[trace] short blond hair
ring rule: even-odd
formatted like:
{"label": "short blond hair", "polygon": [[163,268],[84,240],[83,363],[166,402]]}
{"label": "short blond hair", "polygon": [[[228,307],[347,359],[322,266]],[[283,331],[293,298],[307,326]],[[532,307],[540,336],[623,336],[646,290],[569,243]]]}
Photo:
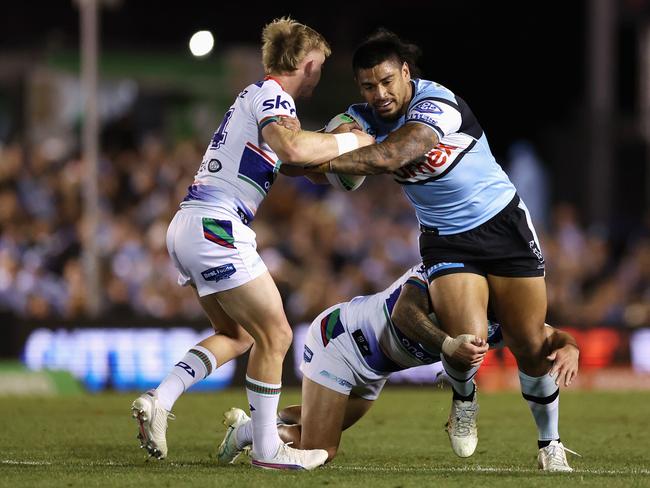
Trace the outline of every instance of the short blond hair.
{"label": "short blond hair", "polygon": [[265,26],[262,32],[262,58],[265,74],[292,72],[296,70],[298,65],[311,50],[320,50],[327,58],[331,53],[331,49],[324,37],[313,29],[288,17],[283,17],[274,20]]}

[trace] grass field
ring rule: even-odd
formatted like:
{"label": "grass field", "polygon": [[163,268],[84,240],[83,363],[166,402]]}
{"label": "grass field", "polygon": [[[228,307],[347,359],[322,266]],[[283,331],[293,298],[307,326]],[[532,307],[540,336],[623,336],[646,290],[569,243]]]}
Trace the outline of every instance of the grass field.
{"label": "grass field", "polygon": [[[246,406],[243,389],[211,394],[188,394],[176,404],[177,420],[170,424],[168,436],[170,455],[166,461],[145,461],[144,451],[138,448],[135,423],[130,417],[130,404],[135,395],[108,394],[52,398],[0,398],[0,486],[134,486],[165,487],[188,486],[261,487],[346,486],[367,488],[424,486],[447,487],[548,487],[565,486],[650,487],[650,393],[604,393],[564,392],[561,398],[561,433],[565,445],[582,454],[582,458],[568,457],[576,472],[568,475],[539,473],[536,468],[536,431],[526,404],[518,393],[484,394],[480,395],[479,446],[473,458],[463,460],[452,455],[443,427],[449,406],[448,392],[422,388],[403,389],[389,386],[366,417],[344,435],[339,456],[332,464],[313,472],[270,472],[251,468],[244,460],[235,466],[219,467],[211,458],[225,430],[220,423],[222,411],[233,405]],[[289,390],[283,392],[282,405],[299,402],[299,391]]]}

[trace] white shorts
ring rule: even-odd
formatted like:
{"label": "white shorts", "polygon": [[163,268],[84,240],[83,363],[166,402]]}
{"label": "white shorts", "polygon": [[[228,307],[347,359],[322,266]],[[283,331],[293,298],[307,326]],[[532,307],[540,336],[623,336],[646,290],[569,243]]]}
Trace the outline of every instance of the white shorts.
{"label": "white shorts", "polygon": [[327,319],[336,309],[347,306],[347,304],[339,304],[329,308],[322,313],[312,322],[306,335],[303,358],[300,368],[304,376],[324,387],[346,395],[352,394],[361,398],[372,401],[376,400],[388,378],[388,375],[380,375],[369,369],[362,359],[355,343],[348,332],[345,324],[341,324],[344,331],[324,344],[322,328]]}
{"label": "white shorts", "polygon": [[170,256],[179,273],[178,282],[181,286],[194,285],[201,296],[238,287],[258,277],[268,270],[256,250],[255,232],[234,216],[204,208],[185,208],[177,211],[168,228],[167,235],[167,248]]}

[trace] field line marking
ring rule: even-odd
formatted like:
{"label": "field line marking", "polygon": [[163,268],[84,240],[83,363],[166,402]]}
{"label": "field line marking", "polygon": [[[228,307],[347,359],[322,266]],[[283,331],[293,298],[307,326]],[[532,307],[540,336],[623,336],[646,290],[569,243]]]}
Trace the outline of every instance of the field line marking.
{"label": "field line marking", "polygon": [[[478,466],[456,467],[406,466],[384,466],[352,465],[329,465],[323,469],[329,470],[344,471],[381,472],[386,473],[390,472],[401,473],[409,472],[418,473],[468,472],[485,473],[539,473],[538,469],[514,467],[492,467]],[[2,459],[0,464],[9,465],[43,466],[52,465],[82,466],[131,467],[134,464],[115,461],[96,461],[75,463],[28,460]],[[574,469],[573,474],[614,475],[650,475],[650,469],[640,468],[623,469],[587,468]],[[170,462],[169,465],[182,467],[183,463]]]}
{"label": "field line marking", "polygon": [[[395,466],[341,465],[330,465],[326,469],[345,471],[347,470],[371,472],[416,472],[420,473],[427,472],[437,473],[450,472],[505,473],[509,472],[514,473],[538,473],[539,469],[512,467],[490,467],[480,466],[458,467],[441,467],[419,466]],[[650,475],[650,469],[640,468],[623,469],[587,468],[576,468],[572,474],[590,474],[613,475],[634,475],[639,474],[646,475]]]}

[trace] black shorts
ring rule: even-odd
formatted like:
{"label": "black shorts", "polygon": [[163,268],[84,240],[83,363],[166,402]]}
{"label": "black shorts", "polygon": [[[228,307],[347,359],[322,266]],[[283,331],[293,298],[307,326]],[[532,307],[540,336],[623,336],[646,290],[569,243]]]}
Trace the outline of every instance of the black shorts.
{"label": "black shorts", "polygon": [[429,282],[440,276],[453,273],[474,273],[484,275],[488,274],[507,277],[531,277],[544,276],[545,262],[528,214],[516,194],[509,204],[494,217],[477,227],[468,231],[456,234],[440,236],[435,229],[421,226],[420,251]]}

